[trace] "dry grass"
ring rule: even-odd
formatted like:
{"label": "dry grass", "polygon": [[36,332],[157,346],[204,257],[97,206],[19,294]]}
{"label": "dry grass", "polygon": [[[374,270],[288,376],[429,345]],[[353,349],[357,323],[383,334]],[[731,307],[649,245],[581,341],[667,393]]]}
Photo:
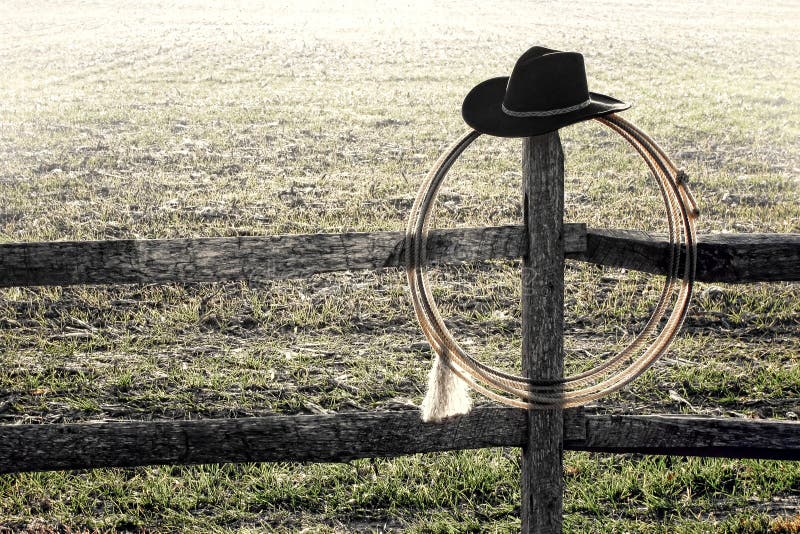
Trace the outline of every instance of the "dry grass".
{"label": "dry grass", "polygon": [[[243,235],[402,228],[416,188],[441,149],[465,128],[458,111],[465,92],[482,79],[506,73],[524,47],[537,43],[585,52],[591,88],[635,103],[625,115],[648,131],[689,174],[704,211],[700,231],[800,232],[800,98],[800,45],[795,37],[800,10],[792,4],[611,2],[603,6],[556,3],[349,4],[345,7],[193,3],[6,4],[0,34],[0,241]],[[5,423],[237,416],[329,410],[382,409],[419,401],[430,356],[412,316],[401,272],[347,273],[276,283],[8,289],[0,292],[0,416]],[[14,530],[81,529],[246,531],[508,531],[518,528],[517,452],[492,450],[330,466],[259,465],[156,468],[0,476],[0,524]],[[800,412],[800,294],[796,283],[703,287],[671,355],[625,391],[601,402],[597,409],[792,418]],[[794,464],[569,454],[566,530],[577,532],[790,532],[800,493],[800,472]],[[585,124],[562,131],[567,160],[567,219],[596,226],[659,229],[662,220],[652,182],[635,156],[599,125]],[[518,266],[510,263],[490,263],[434,272],[437,296],[459,337],[484,358],[513,368],[519,351]],[[653,300],[651,279],[633,273],[569,264],[567,306],[569,365],[578,368],[616,347],[641,325]],[[437,210],[438,227],[513,223],[519,221],[519,142],[482,138],[455,167]]]}

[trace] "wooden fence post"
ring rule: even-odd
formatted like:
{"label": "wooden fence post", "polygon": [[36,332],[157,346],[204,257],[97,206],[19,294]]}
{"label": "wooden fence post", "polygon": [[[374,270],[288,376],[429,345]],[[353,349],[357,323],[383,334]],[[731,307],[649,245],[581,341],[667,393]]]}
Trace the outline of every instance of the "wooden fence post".
{"label": "wooden fence post", "polygon": [[[525,139],[523,145],[523,209],[528,246],[523,256],[522,279],[522,370],[528,377],[555,378],[563,375],[563,325],[564,253],[563,225],[564,183],[564,159],[558,132],[554,132]],[[562,532],[563,488],[562,462],[563,450],[563,409],[528,410],[528,436],[522,451],[521,488],[522,493],[521,514],[523,533],[549,534]]]}

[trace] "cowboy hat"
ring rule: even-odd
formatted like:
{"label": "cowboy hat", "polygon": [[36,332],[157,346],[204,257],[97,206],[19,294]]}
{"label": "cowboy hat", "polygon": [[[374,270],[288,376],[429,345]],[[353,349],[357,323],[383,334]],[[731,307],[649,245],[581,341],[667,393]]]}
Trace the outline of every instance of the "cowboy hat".
{"label": "cowboy hat", "polygon": [[543,134],[577,122],[628,109],[629,105],[611,97],[589,92],[582,55],[574,52],[563,52],[535,46],[524,53],[516,63],[510,77],[499,77],[486,80],[472,89],[466,97],[462,106],[462,116],[469,126],[482,133],[504,137],[525,137]]}

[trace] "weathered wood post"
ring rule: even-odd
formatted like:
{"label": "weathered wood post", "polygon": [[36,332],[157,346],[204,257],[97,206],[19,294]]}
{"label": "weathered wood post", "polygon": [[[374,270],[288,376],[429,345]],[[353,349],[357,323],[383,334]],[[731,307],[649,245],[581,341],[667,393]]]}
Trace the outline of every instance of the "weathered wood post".
{"label": "weathered wood post", "polygon": [[[522,267],[522,372],[531,377],[552,378],[563,376],[563,331],[564,245],[563,236],[564,168],[563,152],[558,133],[554,132],[525,139],[523,143],[523,209],[527,241]],[[563,449],[563,411],[558,409],[528,411],[528,437],[522,453],[521,485],[522,491],[521,517],[523,533],[560,533],[562,529],[563,487],[562,463]]]}

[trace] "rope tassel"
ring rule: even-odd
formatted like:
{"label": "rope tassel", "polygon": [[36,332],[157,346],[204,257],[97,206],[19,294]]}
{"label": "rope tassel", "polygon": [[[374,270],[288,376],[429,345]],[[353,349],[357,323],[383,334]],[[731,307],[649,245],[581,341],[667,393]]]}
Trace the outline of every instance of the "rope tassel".
{"label": "rope tassel", "polygon": [[453,372],[444,362],[441,357],[437,355],[429,375],[427,392],[421,406],[422,420],[426,422],[440,422],[447,418],[468,413],[471,408],[471,401],[468,384]]}

